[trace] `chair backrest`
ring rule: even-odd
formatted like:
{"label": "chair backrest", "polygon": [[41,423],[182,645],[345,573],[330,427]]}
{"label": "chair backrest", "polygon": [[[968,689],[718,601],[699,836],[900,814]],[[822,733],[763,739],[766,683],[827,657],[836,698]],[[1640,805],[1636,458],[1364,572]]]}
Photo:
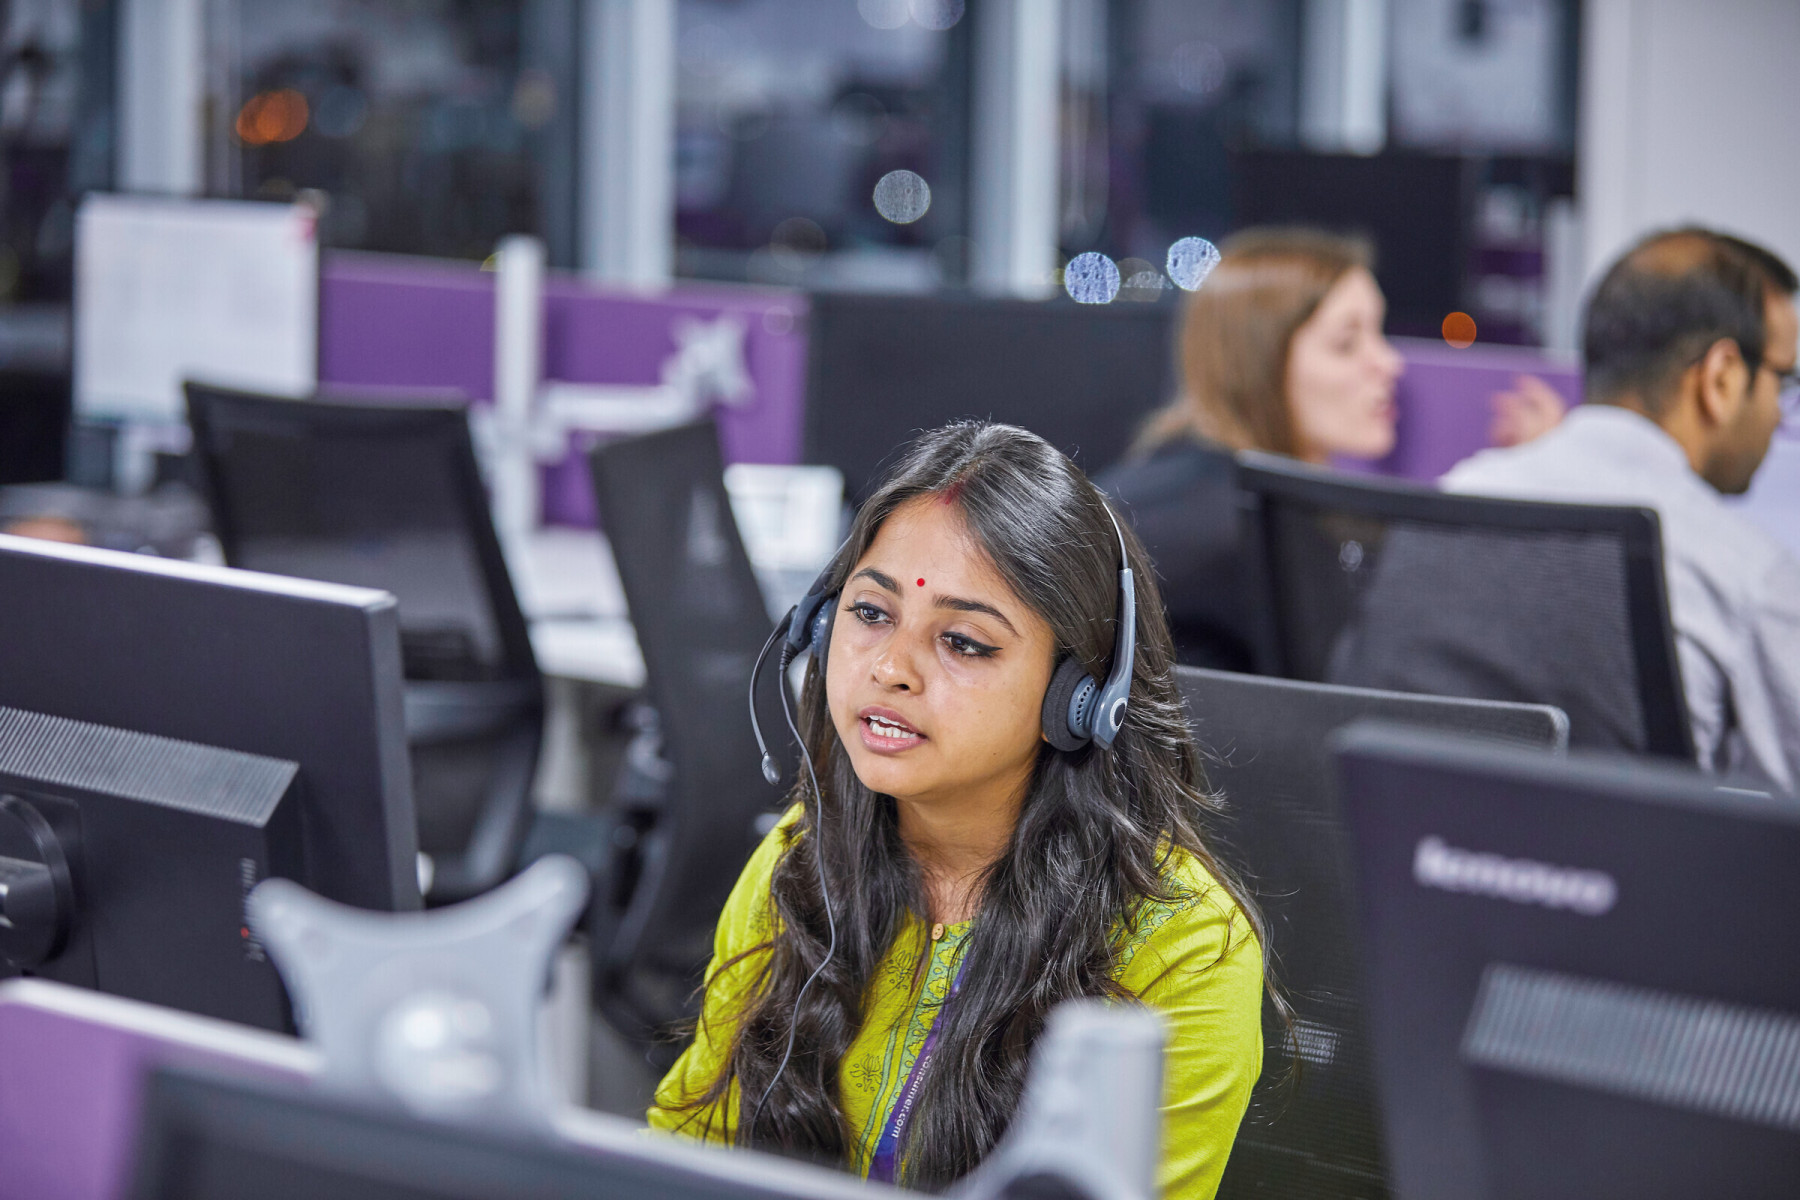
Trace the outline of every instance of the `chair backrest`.
{"label": "chair backrest", "polygon": [[1221,1197],[1377,1197],[1387,1195],[1380,1126],[1364,1017],[1348,836],[1336,804],[1327,735],[1358,718],[1382,718],[1553,750],[1566,745],[1567,720],[1552,707],[1385,692],[1181,667],[1175,672],[1197,740],[1207,757],[1208,782],[1227,800],[1217,853],[1243,877],[1264,913],[1273,960],[1294,1009],[1298,1072],[1292,1073],[1289,1043],[1272,1009],[1265,1015],[1268,1038],[1263,1078],[1230,1157]]}
{"label": "chair backrest", "polygon": [[[620,1003],[623,1016],[649,1027],[683,1015],[711,950],[717,916],[756,842],[755,819],[780,800],[763,778],[745,707],[755,659],[772,627],[727,498],[716,426],[709,420],[596,447],[590,458],[599,516],[612,548],[646,668],[648,697],[656,710],[673,778],[646,836],[615,927],[597,952],[602,998]],[[765,731],[780,728],[779,716],[764,720]]]}
{"label": "chair backrest", "polygon": [[539,675],[526,624],[496,534],[474,454],[465,406],[436,396],[410,403],[347,397],[293,400],[188,383],[189,415],[219,538],[227,561],[235,567],[382,588],[397,596],[408,679],[538,681]]}
{"label": "chair backrest", "polygon": [[465,404],[443,393],[295,399],[240,392],[189,382],[186,387],[195,451],[224,558],[232,567],[379,588],[397,596],[419,845],[436,866],[426,897],[435,903],[465,898],[504,880],[531,816],[530,792],[543,731],[543,685],[525,621],[497,536],[473,448]]}
{"label": "chair backrest", "polygon": [[1693,758],[1693,747],[1670,619],[1657,515],[1647,508],[1560,504],[1448,494],[1413,485],[1346,477],[1267,456],[1241,455],[1238,475],[1255,617],[1258,669],[1267,674],[1412,692],[1556,705],[1569,715],[1571,745]]}

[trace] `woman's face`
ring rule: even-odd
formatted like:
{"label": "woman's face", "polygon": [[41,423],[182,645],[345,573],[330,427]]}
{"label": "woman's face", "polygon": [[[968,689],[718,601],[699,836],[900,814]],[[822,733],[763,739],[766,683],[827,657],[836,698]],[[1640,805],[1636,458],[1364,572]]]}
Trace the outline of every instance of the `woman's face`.
{"label": "woman's face", "polygon": [[1383,457],[1393,448],[1395,437],[1394,386],[1402,370],[1402,360],[1382,334],[1386,303],[1371,273],[1356,267],[1339,279],[1307,322],[1300,326],[1291,341],[1287,366],[1287,389],[1301,458],[1322,463],[1335,453],[1366,460]]}
{"label": "woman's face", "polygon": [[840,594],[827,663],[827,698],[832,720],[860,782],[875,792],[922,803],[1014,803],[1025,794],[1041,738],[1041,704],[1052,673],[1055,639],[1047,623],[1012,592],[968,531],[959,507],[926,495],[903,504],[885,521]]}

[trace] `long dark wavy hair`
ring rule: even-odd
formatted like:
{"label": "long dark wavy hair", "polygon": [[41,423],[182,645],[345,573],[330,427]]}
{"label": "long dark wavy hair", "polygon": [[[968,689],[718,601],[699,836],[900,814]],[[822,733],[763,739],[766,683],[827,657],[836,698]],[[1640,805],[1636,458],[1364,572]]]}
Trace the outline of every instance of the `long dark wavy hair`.
{"label": "long dark wavy hair", "polygon": [[[1055,1004],[1076,997],[1130,998],[1113,978],[1120,947],[1146,901],[1187,902],[1167,870],[1170,854],[1183,850],[1202,861],[1262,941],[1262,924],[1248,893],[1207,849],[1201,822],[1214,805],[1174,680],[1172,644],[1148,559],[1127,526],[1124,534],[1136,582],[1138,637],[1127,719],[1113,747],[1064,753],[1042,745],[1012,840],[983,876],[958,999],[942,1013],[939,1049],[924,1080],[902,1155],[900,1183],[939,1190],[977,1167],[1007,1128],[1019,1103],[1031,1049]],[[743,956],[766,956],[743,1006],[721,1075],[681,1107],[705,1120],[736,1083],[739,1103],[738,1145],[846,1165],[853,1137],[840,1099],[839,1068],[864,1019],[864,995],[910,913],[924,921],[928,912],[920,870],[899,836],[895,801],[862,785],[839,741],[816,663],[807,670],[797,720],[823,794],[814,794],[803,770],[790,799],[804,810],[791,828],[770,882],[771,939]],[[1049,623],[1060,655],[1073,655],[1095,678],[1106,678],[1115,641],[1119,542],[1100,493],[1068,458],[1040,438],[1015,426],[957,423],[920,436],[864,506],[828,572],[832,589],[840,590],[890,514],[915,497],[934,496],[957,505],[972,535],[1017,596]],[[827,953],[828,933],[816,855],[820,855],[836,923],[836,950],[812,987],[801,990]],[[792,1034],[792,1058],[774,1078]]]}

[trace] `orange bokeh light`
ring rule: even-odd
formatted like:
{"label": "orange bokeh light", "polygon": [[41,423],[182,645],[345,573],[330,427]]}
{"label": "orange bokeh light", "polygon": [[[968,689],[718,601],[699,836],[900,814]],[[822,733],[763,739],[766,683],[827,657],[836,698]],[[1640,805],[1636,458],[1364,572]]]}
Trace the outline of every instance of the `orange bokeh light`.
{"label": "orange bokeh light", "polygon": [[246,145],[259,146],[293,140],[306,129],[310,113],[305,97],[298,91],[290,88],[259,93],[245,102],[238,115],[235,126],[237,135]]}
{"label": "orange bokeh light", "polygon": [[1477,327],[1474,319],[1466,313],[1458,311],[1447,315],[1442,324],[1442,337],[1452,348],[1465,349],[1475,342],[1477,335]]}

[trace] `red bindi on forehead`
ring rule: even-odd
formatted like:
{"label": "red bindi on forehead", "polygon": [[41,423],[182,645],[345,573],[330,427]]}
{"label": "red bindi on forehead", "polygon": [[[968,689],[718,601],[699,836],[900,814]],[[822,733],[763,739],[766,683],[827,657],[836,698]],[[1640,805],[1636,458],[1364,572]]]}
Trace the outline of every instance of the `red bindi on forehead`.
{"label": "red bindi on forehead", "polygon": [[917,586],[921,588],[925,586],[925,578],[920,578],[916,580]]}

